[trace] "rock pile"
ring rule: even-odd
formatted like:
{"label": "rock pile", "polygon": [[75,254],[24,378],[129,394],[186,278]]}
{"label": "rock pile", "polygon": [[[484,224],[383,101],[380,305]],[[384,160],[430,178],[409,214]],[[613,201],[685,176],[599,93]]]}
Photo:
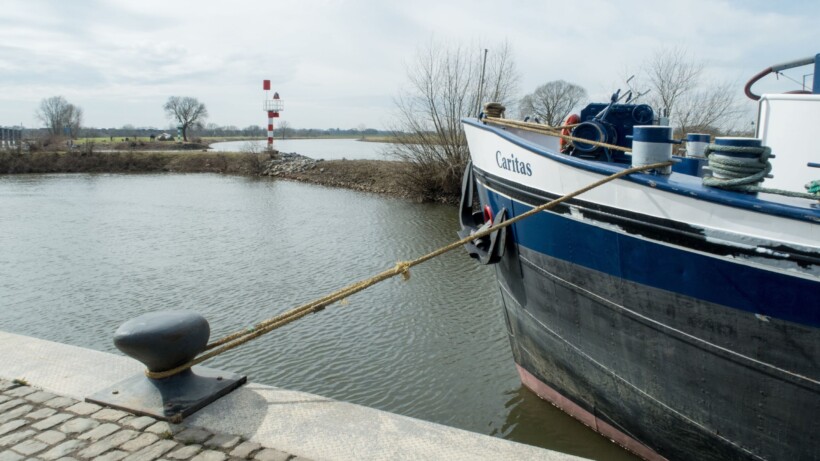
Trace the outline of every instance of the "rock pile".
{"label": "rock pile", "polygon": [[321,159],[317,160],[295,153],[287,153],[279,152],[277,158],[269,160],[264,168],[262,175],[278,177],[289,177],[297,173],[301,173],[316,168],[319,163],[324,161]]}

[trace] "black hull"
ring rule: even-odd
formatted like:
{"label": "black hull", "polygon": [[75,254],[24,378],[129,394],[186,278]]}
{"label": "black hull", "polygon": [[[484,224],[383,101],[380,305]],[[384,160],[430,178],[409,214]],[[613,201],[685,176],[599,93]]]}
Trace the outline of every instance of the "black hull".
{"label": "black hull", "polygon": [[516,363],[540,384],[523,381],[538,391],[541,383],[567,400],[537,392],[589,425],[646,458],[715,460],[752,459],[820,460],[820,385],[811,377],[818,372],[819,329],[777,319],[759,319],[755,315],[674,293],[631,282],[511,244],[504,258],[496,267],[504,304],[510,341]]}

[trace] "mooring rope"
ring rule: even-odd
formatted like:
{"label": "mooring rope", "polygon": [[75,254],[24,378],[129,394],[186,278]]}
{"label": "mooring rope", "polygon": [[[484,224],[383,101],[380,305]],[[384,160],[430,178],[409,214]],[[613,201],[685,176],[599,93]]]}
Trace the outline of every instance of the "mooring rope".
{"label": "mooring rope", "polygon": [[274,317],[260,322],[253,326],[226,336],[209,344],[206,349],[211,351],[200,355],[187,363],[169,370],[158,372],[145,371],[146,376],[155,379],[170,377],[204,361],[231,350],[271,331],[313,313],[320,311],[331,304],[344,299],[367,288],[397,275],[402,275],[405,280],[409,279],[409,269],[479,238],[487,236],[494,232],[542,211],[550,209],[561,203],[616,179],[638,172],[670,166],[672,162],[663,162],[629,168],[613,174],[570,193],[534,208],[529,211],[454,242],[410,261],[400,261],[393,267],[367,279],[354,283],[323,297],[292,309]]}
{"label": "mooring rope", "polygon": [[484,120],[491,123],[504,126],[538,132],[561,138],[567,140],[606,148],[626,152],[631,152],[631,149],[621,146],[589,140],[568,135],[565,135],[560,132],[562,129],[575,127],[579,124],[555,127],[527,122],[517,121],[487,116]]}
{"label": "mooring rope", "polygon": [[[708,169],[726,178],[717,178],[713,176],[705,176],[702,181],[704,185],[729,190],[754,193],[761,192],[786,196],[819,200],[819,195],[758,186],[773,169],[769,159],[774,157],[769,147],[765,146],[756,147],[752,146],[728,146],[709,144],[704,152],[708,160]],[[753,157],[740,157],[720,156],[721,153],[737,154],[736,153],[757,155]]]}

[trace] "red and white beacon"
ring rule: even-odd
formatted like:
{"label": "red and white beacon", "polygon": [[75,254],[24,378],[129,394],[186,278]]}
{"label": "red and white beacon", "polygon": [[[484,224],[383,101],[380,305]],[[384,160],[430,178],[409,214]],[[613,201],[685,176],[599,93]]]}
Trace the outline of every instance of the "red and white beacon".
{"label": "red and white beacon", "polygon": [[274,92],[272,99],[268,97],[270,90],[270,80],[263,80],[263,89],[265,92],[265,98],[263,102],[263,110],[267,112],[268,116],[268,131],[267,146],[268,150],[272,150],[273,142],[273,119],[279,117],[279,112],[283,111],[283,102],[280,98],[278,92]]}

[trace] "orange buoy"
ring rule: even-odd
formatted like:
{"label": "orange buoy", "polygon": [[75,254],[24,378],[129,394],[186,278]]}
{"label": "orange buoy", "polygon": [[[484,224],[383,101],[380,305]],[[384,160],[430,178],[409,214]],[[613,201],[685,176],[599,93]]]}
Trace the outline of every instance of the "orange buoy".
{"label": "orange buoy", "polygon": [[[581,122],[579,114],[569,114],[562,125],[573,125]],[[570,142],[562,138],[560,140],[560,149],[563,150],[565,146]],[[571,131],[571,128],[564,128],[561,132],[562,135],[569,136]]]}

